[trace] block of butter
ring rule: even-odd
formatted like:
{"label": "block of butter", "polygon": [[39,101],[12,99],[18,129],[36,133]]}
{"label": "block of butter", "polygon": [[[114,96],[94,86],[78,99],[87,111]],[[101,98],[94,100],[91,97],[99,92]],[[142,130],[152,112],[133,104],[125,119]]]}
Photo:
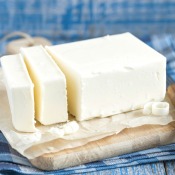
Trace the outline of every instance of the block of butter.
{"label": "block of butter", "polygon": [[160,101],[164,99],[166,88],[166,58],[129,33],[125,33],[123,34],[115,35],[71,43],[52,46],[47,46],[46,49],[53,57],[66,76],[68,89],[68,102],[69,112],[75,116],[77,120],[81,121],[96,117],[104,117],[124,112],[142,108],[144,104],[150,101]]}
{"label": "block of butter", "polygon": [[34,110],[34,94],[33,90],[34,86],[30,78],[22,56],[19,54],[15,55],[5,56],[1,58],[1,63],[3,71],[5,86],[6,84],[7,93],[9,101],[12,117],[12,122],[15,129],[19,131],[28,132],[33,132],[35,131]]}
{"label": "block of butter", "polygon": [[44,125],[54,124],[57,123],[64,122],[68,120],[67,105],[67,99],[66,80],[64,75],[57,65],[56,64],[42,46],[33,46],[35,47],[21,48],[21,53],[22,53],[29,72],[29,74],[34,84],[34,88],[35,110],[35,116],[38,121]]}

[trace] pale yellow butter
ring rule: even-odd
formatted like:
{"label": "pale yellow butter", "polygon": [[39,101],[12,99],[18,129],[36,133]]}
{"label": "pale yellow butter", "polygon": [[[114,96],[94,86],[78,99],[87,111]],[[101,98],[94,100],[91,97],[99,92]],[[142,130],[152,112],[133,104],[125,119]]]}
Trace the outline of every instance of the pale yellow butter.
{"label": "pale yellow butter", "polygon": [[4,81],[6,86],[12,117],[12,122],[15,129],[19,131],[26,132],[33,132],[35,131],[34,110],[34,94],[33,90],[34,86],[30,78],[22,56],[19,54],[15,55],[5,56],[1,58],[2,70],[3,68]]}
{"label": "pale yellow butter", "polygon": [[23,48],[21,49],[21,53],[23,54],[25,62],[27,66],[29,73],[34,84],[35,109],[35,116],[38,121],[45,125],[53,124],[67,121],[68,119],[67,106],[67,101],[66,80],[64,75],[62,72],[56,64],[42,46],[33,46],[35,47]]}
{"label": "pale yellow butter", "polygon": [[85,120],[96,117],[104,117],[124,112],[142,108],[144,104],[150,101],[160,101],[164,99],[166,88],[166,61],[165,57],[157,52],[129,33],[123,33],[125,34],[114,35],[82,41],[46,47],[47,50],[53,57],[66,76],[68,89],[68,100],[69,112],[75,116],[77,120]]}

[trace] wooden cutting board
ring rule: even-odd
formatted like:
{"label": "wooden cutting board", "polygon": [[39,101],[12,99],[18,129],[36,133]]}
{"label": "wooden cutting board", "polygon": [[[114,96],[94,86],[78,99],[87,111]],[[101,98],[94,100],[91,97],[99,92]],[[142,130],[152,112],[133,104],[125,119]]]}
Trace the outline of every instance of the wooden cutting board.
{"label": "wooden cutting board", "polygon": [[29,161],[33,164],[33,165],[40,169],[47,170],[54,170],[79,165],[90,162],[104,159],[105,158],[113,157],[119,155],[133,152],[150,148],[175,142],[175,122],[172,123],[165,126],[147,125],[140,127],[129,129],[125,129],[120,134],[114,135],[95,141],[89,143],[83,146],[72,149],[68,149],[55,153],[45,154]]}
{"label": "wooden cutting board", "polygon": [[[29,161],[33,164],[33,165],[40,169],[47,170],[55,170],[83,164],[86,163],[120,155],[133,152],[168,144],[175,142],[175,122],[173,122],[165,126],[155,125],[147,125],[139,127],[127,129],[124,130],[117,135],[115,134],[96,141],[91,142],[83,146],[71,149],[67,149],[59,152],[46,154],[43,155]],[[168,87],[168,94],[174,105],[175,105],[175,85],[173,85]]]}

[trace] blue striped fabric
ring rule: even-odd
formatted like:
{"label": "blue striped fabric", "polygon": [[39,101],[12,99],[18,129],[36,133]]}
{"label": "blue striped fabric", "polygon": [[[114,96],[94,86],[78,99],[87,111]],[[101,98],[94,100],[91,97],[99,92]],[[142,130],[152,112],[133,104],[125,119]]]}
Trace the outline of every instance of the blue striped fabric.
{"label": "blue striped fabric", "polygon": [[[65,169],[61,170],[46,172],[48,171],[41,171],[35,168],[31,165],[27,159],[22,156],[10,147],[3,135],[0,132],[0,173],[8,171],[11,172],[17,172],[23,174],[66,174],[88,173],[98,171],[103,171],[103,172],[111,170],[110,174],[118,168],[122,169],[125,167],[136,165],[145,164],[154,162],[158,162],[168,160],[175,160],[175,144],[172,144],[151,149],[128,154],[115,157],[96,162],[90,163],[83,165]],[[151,37],[151,39],[148,44],[150,45],[167,57],[167,74],[175,80],[175,57],[174,53],[175,49],[175,44],[174,35],[156,35]]]}
{"label": "blue striped fabric", "polygon": [[108,34],[114,34],[129,31],[135,35],[141,37],[146,37],[156,33],[170,33],[174,32],[175,24],[175,0],[129,0],[131,1],[125,0],[75,0],[32,0],[28,1],[20,0],[0,0],[0,38],[6,34],[16,30],[23,31],[32,35],[41,35],[47,37],[53,41],[70,41],[96,37]]}

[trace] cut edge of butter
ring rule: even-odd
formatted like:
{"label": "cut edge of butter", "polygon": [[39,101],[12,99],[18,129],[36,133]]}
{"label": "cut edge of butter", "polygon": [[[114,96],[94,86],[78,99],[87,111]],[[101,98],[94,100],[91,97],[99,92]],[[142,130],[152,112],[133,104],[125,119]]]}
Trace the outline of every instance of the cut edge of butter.
{"label": "cut edge of butter", "polygon": [[20,50],[23,56],[29,72],[29,74],[34,84],[35,109],[36,113],[35,112],[35,117],[40,123],[44,125],[48,125],[58,123],[65,122],[68,120],[67,103],[67,97],[66,80],[64,75],[57,65],[56,64],[52,59],[51,57],[42,46],[32,46],[34,47],[22,48]]}

